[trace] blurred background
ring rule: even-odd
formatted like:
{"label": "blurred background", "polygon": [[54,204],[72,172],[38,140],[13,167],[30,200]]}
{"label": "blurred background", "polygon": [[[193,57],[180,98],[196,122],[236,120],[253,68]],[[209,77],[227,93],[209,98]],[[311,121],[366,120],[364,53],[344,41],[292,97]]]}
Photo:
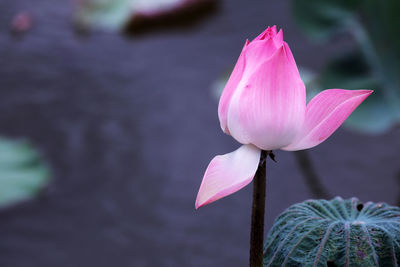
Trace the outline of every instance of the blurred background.
{"label": "blurred background", "polygon": [[311,95],[325,88],[370,89],[376,90],[347,123],[324,143],[308,151],[299,153],[275,151],[277,162],[267,161],[266,232],[270,227],[275,217],[290,205],[310,198],[357,197],[363,201],[386,202],[396,206],[400,200],[400,145],[399,18],[396,14],[400,7],[397,1],[300,0],[264,1],[193,0],[187,1],[84,0],[70,1],[38,0],[0,1],[0,216],[0,267],[49,266],[246,266],[248,261],[250,213],[252,186],[196,211],[194,202],[204,171],[213,156],[233,151],[240,145],[220,130],[217,113],[218,97],[246,39],[253,39],[268,26],[276,25],[283,30]]}

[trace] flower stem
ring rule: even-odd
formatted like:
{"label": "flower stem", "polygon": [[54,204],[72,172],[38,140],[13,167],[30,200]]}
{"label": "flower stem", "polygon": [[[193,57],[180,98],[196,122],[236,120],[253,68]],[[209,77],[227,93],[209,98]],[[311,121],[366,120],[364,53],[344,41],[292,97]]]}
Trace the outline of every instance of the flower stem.
{"label": "flower stem", "polygon": [[263,150],[261,154],[260,162],[256,173],[253,180],[253,195],[252,210],[251,223],[250,246],[250,267],[262,267],[263,263],[263,248],[264,226],[265,203],[266,187],[266,161],[268,154],[272,151],[265,151]]}

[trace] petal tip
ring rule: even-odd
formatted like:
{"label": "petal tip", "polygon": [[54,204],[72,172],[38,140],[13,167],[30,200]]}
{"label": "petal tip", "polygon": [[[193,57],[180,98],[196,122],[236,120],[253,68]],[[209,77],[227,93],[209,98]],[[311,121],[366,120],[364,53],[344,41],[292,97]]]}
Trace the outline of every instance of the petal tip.
{"label": "petal tip", "polygon": [[277,35],[277,29],[276,25],[272,26],[268,26],[267,29],[266,29],[253,40],[261,40],[273,38]]}
{"label": "petal tip", "polygon": [[365,94],[367,96],[371,95],[374,91],[375,90],[359,90],[363,92],[363,94]]}
{"label": "petal tip", "polygon": [[204,205],[201,204],[200,205],[196,199],[195,206],[196,211],[197,210]]}
{"label": "petal tip", "polygon": [[199,190],[198,194],[196,198],[195,205],[195,209],[197,210],[202,207],[213,202],[214,201],[213,198],[215,198],[215,195],[211,196],[210,198],[210,195],[207,199],[202,199],[202,197],[204,198],[204,193],[203,195],[202,190]]}
{"label": "petal tip", "polygon": [[278,32],[274,38],[274,40],[277,46],[282,46],[284,42],[283,39],[283,31],[281,28],[279,32]]}
{"label": "petal tip", "polygon": [[362,90],[355,90],[358,91],[359,95],[358,96],[362,99],[359,104],[360,104],[374,92],[375,91],[371,90],[364,89]]}
{"label": "petal tip", "polygon": [[213,199],[211,198],[205,201],[201,201],[198,199],[196,199],[195,208],[197,210],[202,207],[207,205],[215,201],[211,200]]}

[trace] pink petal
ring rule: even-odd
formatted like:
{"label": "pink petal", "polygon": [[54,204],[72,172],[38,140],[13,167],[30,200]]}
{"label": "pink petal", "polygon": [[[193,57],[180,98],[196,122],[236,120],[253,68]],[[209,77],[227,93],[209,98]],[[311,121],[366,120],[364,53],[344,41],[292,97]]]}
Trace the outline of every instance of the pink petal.
{"label": "pink petal", "polygon": [[355,109],[360,104],[374,91],[368,90],[353,90],[331,89],[323,91],[313,98],[307,106],[305,121],[303,126],[293,143],[282,149],[291,151],[311,148],[325,141],[347,118]]}
{"label": "pink petal", "polygon": [[268,39],[256,40],[249,44],[245,51],[246,62],[246,66],[244,76],[248,75],[255,71],[260,65],[264,63],[272,57],[280,47],[282,47],[283,43],[279,43],[279,37],[276,42],[274,38],[266,38]]}
{"label": "pink petal", "polygon": [[300,75],[298,71],[297,65],[295,61],[294,57],[287,43],[285,41],[283,45],[285,48],[287,53],[286,54],[290,63],[294,66],[295,66],[294,70],[296,71],[297,75]]}
{"label": "pink petal", "polygon": [[270,27],[269,27],[263,32],[252,41],[261,40],[262,40],[270,38],[274,38],[277,33],[277,28],[275,24],[274,26]]}
{"label": "pink petal", "polygon": [[224,132],[229,134],[229,130],[227,128],[227,113],[229,105],[231,98],[239,83],[242,77],[244,71],[245,65],[245,60],[244,51],[249,43],[247,39],[241,53],[232,73],[223,91],[219,102],[218,111],[219,118],[221,127]]}
{"label": "pink petal", "polygon": [[283,44],[284,43],[283,38],[283,33],[282,28],[273,39],[277,47],[281,47]]}
{"label": "pink petal", "polygon": [[267,150],[277,149],[288,145],[292,142],[303,123],[305,114],[306,104],[305,86],[301,79],[296,66],[292,64],[289,54],[291,55],[289,47],[284,45],[267,61],[262,64],[248,79],[243,79],[232,97],[228,112],[228,127],[231,134],[236,140],[244,144],[253,144],[262,149]]}
{"label": "pink petal", "polygon": [[252,42],[251,43],[247,40],[245,44],[234,69],[224,89],[220,99],[218,110],[221,128],[225,133],[230,134],[229,130],[227,126],[227,113],[231,98],[237,87],[241,79],[243,79],[244,75],[248,75],[258,68],[261,64],[269,59],[284,43],[282,29],[277,34],[276,26],[269,27]]}
{"label": "pink petal", "polygon": [[251,145],[244,145],[235,151],[227,154],[214,157],[210,163],[204,175],[196,200],[196,209],[200,207],[213,202],[219,199],[229,195],[239,190],[251,182],[257,170],[259,163],[261,150]]}

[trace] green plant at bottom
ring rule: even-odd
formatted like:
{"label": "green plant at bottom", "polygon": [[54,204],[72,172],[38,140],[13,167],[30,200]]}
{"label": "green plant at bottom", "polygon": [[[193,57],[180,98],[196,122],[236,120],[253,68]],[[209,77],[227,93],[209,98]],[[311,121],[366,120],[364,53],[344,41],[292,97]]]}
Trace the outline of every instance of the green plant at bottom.
{"label": "green plant at bottom", "polygon": [[368,202],[363,204],[356,197],[347,200],[337,197],[329,201],[325,200],[310,200],[291,206],[278,217],[268,235],[264,248],[264,266],[361,266],[365,267],[372,266],[398,266],[400,259],[400,208],[381,203]]}

